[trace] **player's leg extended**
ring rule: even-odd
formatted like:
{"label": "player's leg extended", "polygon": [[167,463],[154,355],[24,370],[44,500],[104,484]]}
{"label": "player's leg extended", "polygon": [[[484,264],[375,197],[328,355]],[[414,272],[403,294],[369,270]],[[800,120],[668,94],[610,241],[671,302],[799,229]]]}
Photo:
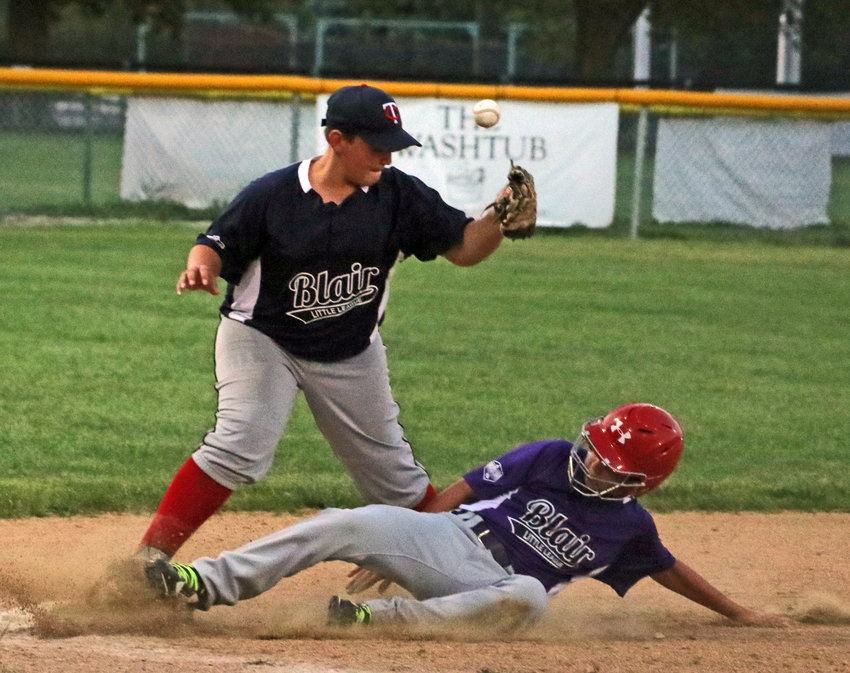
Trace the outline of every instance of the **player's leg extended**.
{"label": "player's leg extended", "polygon": [[370,610],[370,622],[376,624],[394,623],[423,624],[454,620],[482,620],[495,627],[514,628],[533,622],[542,616],[548,603],[546,590],[540,581],[530,576],[510,574],[496,580],[488,585],[470,590],[423,600],[418,600],[397,596],[386,599],[370,599],[366,602]]}
{"label": "player's leg extended", "polygon": [[[390,623],[420,624],[456,620],[484,619],[490,627],[515,628],[534,621],[544,613],[548,604],[548,595],[542,583],[533,577],[514,574],[499,565],[489,550],[484,547],[465,522],[451,513],[428,515],[439,517],[446,526],[434,536],[426,538],[425,546],[418,549],[418,555],[425,557],[428,552],[442,556],[446,544],[451,551],[448,560],[451,566],[442,565],[442,569],[453,580],[439,591],[434,591],[435,583],[419,588],[415,583],[422,572],[417,569],[408,569],[410,580],[396,579],[397,583],[409,590],[415,599],[397,596],[386,599],[371,599],[367,601],[370,611],[370,621],[375,624]],[[408,538],[404,543],[415,548],[416,541]]]}
{"label": "player's leg extended", "polygon": [[[509,575],[471,533],[449,513],[425,514],[383,505],[372,505],[351,510],[332,509],[245,545],[236,550],[222,553],[216,559],[202,558],[192,562],[208,592],[211,604],[231,605],[264,592],[273,587],[282,579],[324,561],[342,560],[366,567],[401,585],[417,598],[424,599],[482,589],[506,579]],[[389,605],[381,608],[381,613],[389,616],[392,611],[409,616],[411,610]],[[444,614],[451,613],[451,605],[441,607]],[[457,608],[464,611],[468,609],[462,601]]]}
{"label": "player's leg extended", "polygon": [[153,548],[172,556],[206,519],[218,510],[237,486],[258,481],[265,475],[273,461],[274,453],[287,424],[297,395],[297,385],[287,364],[287,356],[273,341],[253,328],[226,318],[221,320],[216,341],[216,371],[219,402],[215,430],[207,434],[202,445],[178,472],[168,489],[152,522],[141,543],[142,548]]}
{"label": "player's leg extended", "polygon": [[321,363],[301,363],[305,372],[303,386],[304,393],[318,426],[352,477],[366,502],[390,504],[410,508],[419,508],[423,501],[435,493],[425,469],[416,461],[398,419],[399,409],[391,391],[385,347],[378,335],[371,345],[362,353],[352,358],[329,365]]}

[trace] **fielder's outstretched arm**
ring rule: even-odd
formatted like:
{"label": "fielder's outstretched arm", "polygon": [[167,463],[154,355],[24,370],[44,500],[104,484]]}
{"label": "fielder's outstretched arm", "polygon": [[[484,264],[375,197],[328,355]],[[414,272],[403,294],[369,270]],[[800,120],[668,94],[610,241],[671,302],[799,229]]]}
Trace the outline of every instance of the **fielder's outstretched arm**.
{"label": "fielder's outstretched arm", "polygon": [[738,623],[746,625],[779,627],[786,626],[791,622],[785,616],[760,613],[740,605],[729,598],[711,584],[694,570],[678,559],[670,569],[650,576],[660,585],[720,614]]}
{"label": "fielder's outstretched arm", "polygon": [[447,251],[443,256],[457,266],[472,266],[485,259],[498,248],[504,238],[500,228],[499,222],[492,207],[489,207],[481,217],[469,223],[464,230],[464,237],[461,243]]}

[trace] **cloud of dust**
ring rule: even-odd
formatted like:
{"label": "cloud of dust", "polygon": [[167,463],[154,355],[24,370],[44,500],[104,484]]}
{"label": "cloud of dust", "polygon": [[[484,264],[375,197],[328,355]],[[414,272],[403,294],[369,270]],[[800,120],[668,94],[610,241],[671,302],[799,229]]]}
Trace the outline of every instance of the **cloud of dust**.
{"label": "cloud of dust", "polygon": [[826,593],[809,594],[801,601],[800,606],[795,612],[795,619],[801,623],[821,625],[850,625],[850,603],[834,595]]}

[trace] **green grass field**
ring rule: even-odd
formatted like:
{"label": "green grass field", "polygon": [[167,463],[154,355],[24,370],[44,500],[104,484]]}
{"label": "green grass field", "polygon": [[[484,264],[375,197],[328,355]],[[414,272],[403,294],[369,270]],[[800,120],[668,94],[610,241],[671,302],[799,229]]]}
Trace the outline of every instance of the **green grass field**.
{"label": "green grass field", "polygon": [[[650,401],[669,408],[686,427],[686,453],[678,473],[646,501],[655,509],[850,511],[846,442],[850,434],[850,341],[847,337],[847,298],[850,294],[850,257],[847,248],[760,240],[658,239],[632,241],[588,232],[543,232],[531,240],[507,243],[488,261],[471,269],[457,269],[443,260],[425,264],[410,260],[398,268],[383,334],[389,350],[393,383],[407,433],[438,486],[445,486],[466,469],[523,442],[546,437],[573,437],[582,421],[627,401]],[[146,221],[94,222],[77,226],[25,226],[0,223],[0,277],[4,290],[0,343],[4,355],[0,389],[0,517],[153,510],[172,475],[214,421],[212,349],[219,300],[199,293],[176,297],[173,286],[197,231],[206,225]],[[350,482],[316,430],[305,406],[300,403],[269,478],[233,497],[228,507],[282,511],[359,502]]]}
{"label": "green grass field", "polygon": [[[3,185],[3,194],[0,198],[0,211],[62,206],[78,206],[84,202],[84,182],[83,171],[85,151],[85,140],[81,134],[0,133],[0,181]],[[118,202],[119,196],[121,161],[123,148],[121,136],[100,136],[93,138],[90,195],[92,205]]]}

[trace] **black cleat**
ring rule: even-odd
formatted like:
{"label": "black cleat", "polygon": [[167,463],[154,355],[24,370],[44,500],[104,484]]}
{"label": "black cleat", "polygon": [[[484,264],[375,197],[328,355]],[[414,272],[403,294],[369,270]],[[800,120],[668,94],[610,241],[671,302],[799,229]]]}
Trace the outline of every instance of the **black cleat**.
{"label": "black cleat", "polygon": [[157,594],[159,599],[172,599],[185,601],[188,606],[202,608],[206,607],[207,592],[202,580],[193,566],[189,565],[170,562],[160,559],[145,565],[145,573],[149,585]]}
{"label": "black cleat", "polygon": [[333,596],[330,600],[328,606],[328,625],[337,626],[349,626],[355,624],[366,625],[370,623],[372,611],[368,605],[355,603],[337,596]]}

